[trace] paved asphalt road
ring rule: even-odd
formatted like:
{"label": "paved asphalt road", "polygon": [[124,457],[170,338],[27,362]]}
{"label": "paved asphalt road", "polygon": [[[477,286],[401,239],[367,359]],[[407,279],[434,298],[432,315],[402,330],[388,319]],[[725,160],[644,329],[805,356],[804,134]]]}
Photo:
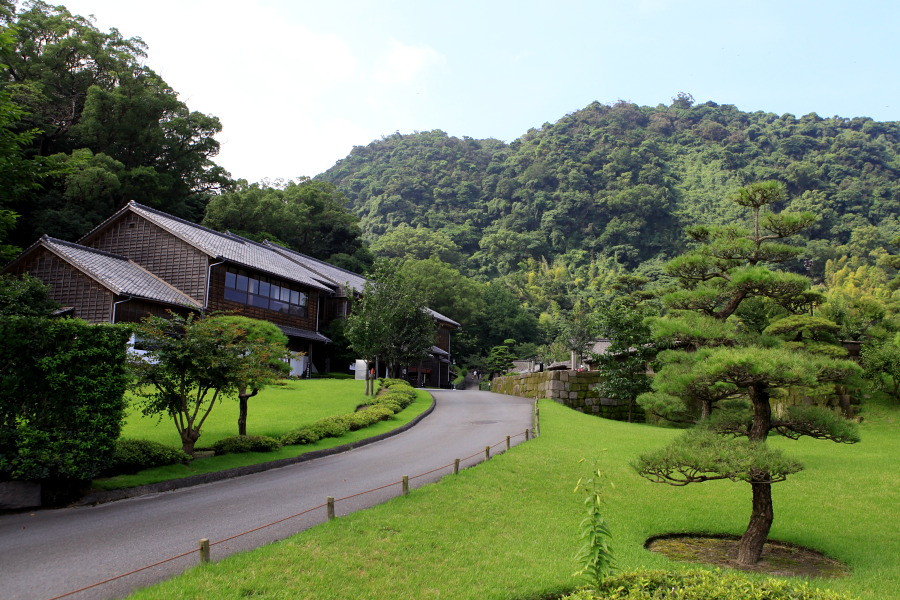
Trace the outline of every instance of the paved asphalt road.
{"label": "paved asphalt road", "polygon": [[[323,504],[328,495],[338,499],[335,512],[339,515],[370,507],[400,494],[402,475],[410,475],[412,488],[437,480],[452,471],[452,466],[419,478],[415,476],[475,454],[461,466],[470,466],[483,459],[484,446],[499,444],[492,452],[504,451],[506,435],[512,436],[512,444],[522,443],[525,430],[531,427],[531,400],[477,391],[433,391],[437,404],[433,413],[404,433],[348,452],[230,480],[94,506],[48,510],[0,516],[0,600],[46,600],[197,548],[199,538],[211,540],[213,560],[284,538],[326,520],[324,507],[226,542],[216,542]],[[198,562],[198,552],[68,597],[77,600],[121,598],[131,591],[165,579]],[[386,489],[341,501],[345,497],[382,486]]]}

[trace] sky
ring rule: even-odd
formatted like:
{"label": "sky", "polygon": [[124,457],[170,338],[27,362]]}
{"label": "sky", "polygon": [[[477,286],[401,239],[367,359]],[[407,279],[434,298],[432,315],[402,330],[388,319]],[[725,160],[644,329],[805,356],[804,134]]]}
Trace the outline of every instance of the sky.
{"label": "sky", "polygon": [[141,37],[148,46],[147,65],[163,77],[190,109],[217,116],[223,125],[217,162],[236,177],[252,182],[318,175],[349,154],[354,146],[364,146],[387,135],[440,129],[454,136],[509,141],[597,101],[608,104],[623,100],[646,106],[668,105],[678,92],[690,93],[697,101],[736,105],[740,110],[842,117],[867,116],[879,121],[900,121],[900,3],[895,0],[756,0],[752,1],[648,0],[456,0],[452,2],[425,0],[50,0],[81,16],[94,15],[98,29],[118,28],[125,37]]}

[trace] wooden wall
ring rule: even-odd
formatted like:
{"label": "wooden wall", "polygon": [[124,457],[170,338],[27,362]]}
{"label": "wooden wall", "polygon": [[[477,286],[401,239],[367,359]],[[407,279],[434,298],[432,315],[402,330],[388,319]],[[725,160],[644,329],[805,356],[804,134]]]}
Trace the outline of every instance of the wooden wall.
{"label": "wooden wall", "polygon": [[206,283],[208,264],[208,256],[154,224],[131,212],[125,212],[122,217],[88,239],[82,244],[127,257],[189,296],[203,304],[206,291]]}
{"label": "wooden wall", "polygon": [[49,297],[64,307],[74,307],[74,316],[92,323],[110,322],[111,318],[113,296],[111,292],[52,253],[44,248],[38,248],[28,260],[18,265],[14,272],[18,274],[27,273],[41,280],[49,286]]}

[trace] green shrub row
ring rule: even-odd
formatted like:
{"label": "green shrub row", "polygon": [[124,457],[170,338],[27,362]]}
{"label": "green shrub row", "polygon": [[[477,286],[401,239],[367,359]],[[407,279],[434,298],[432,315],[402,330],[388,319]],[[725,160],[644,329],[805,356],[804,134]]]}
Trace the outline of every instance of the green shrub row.
{"label": "green shrub row", "polygon": [[702,571],[672,572],[653,570],[636,570],[605,578],[598,591],[586,588],[564,597],[562,600],[654,600],[662,598],[684,600],[853,600],[853,596],[840,593],[812,588],[805,582],[801,583],[778,579],[751,580],[741,574],[718,571]]}
{"label": "green shrub row", "polygon": [[144,469],[187,462],[191,457],[179,449],[178,449],[153,441],[138,439],[120,439],[115,442],[112,460],[103,474],[112,475],[134,473]]}
{"label": "green shrub row", "polygon": [[215,455],[220,455],[232,453],[263,452],[271,452],[281,448],[282,444],[279,440],[271,437],[263,436],[232,436],[219,440],[213,444],[213,448]]}
{"label": "green shrub row", "polygon": [[387,379],[389,387],[383,383],[381,392],[373,399],[367,407],[350,414],[330,416],[285,434],[281,439],[283,445],[300,445],[314,443],[324,438],[333,437],[339,437],[351,431],[355,431],[390,418],[411,404],[416,398],[416,393],[408,383],[403,380]]}

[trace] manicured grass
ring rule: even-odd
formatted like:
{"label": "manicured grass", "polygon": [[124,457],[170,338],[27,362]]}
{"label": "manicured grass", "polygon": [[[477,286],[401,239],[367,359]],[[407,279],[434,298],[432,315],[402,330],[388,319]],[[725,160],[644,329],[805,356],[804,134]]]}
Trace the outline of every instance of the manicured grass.
{"label": "manicured grass", "polygon": [[[278,437],[287,432],[328,416],[353,412],[358,404],[365,402],[365,382],[353,380],[321,379],[300,379],[296,380],[283,380],[277,384],[269,386],[248,401],[248,434]],[[152,440],[171,446],[180,448],[182,444],[173,422],[169,417],[144,416],[139,409],[140,398],[132,398],[132,403],[120,437]],[[210,447],[218,440],[238,434],[238,401],[234,398],[226,398],[216,405],[201,430],[202,434],[196,447]]]}
{"label": "manicured grass", "polygon": [[[483,464],[379,506],[332,521],[275,544],[194,569],[184,575],[134,594],[138,599],[218,598],[377,599],[416,598],[491,599],[538,599],[574,588],[579,582],[573,577],[577,530],[582,514],[581,496],[572,492],[578,478],[589,473],[594,459],[615,487],[608,490],[606,517],[614,533],[614,549],[620,568],[691,569],[642,548],[648,536],[670,532],[711,532],[741,534],[749,517],[750,491],[746,484],[723,481],[676,488],[649,482],[636,475],[628,463],[642,451],[658,447],[679,433],[674,430],[609,421],[583,415],[546,400],[541,404],[541,436]],[[848,592],[869,600],[900,598],[900,489],[896,458],[900,453],[897,418],[900,408],[879,406],[861,426],[863,442],[850,446],[812,440],[772,440],[806,464],[806,470],[775,487],[775,523],[771,537],[816,548],[849,564],[854,574],[843,580],[813,580],[812,585]]]}
{"label": "manicured grass", "polygon": [[[313,444],[286,446],[274,452],[255,452],[199,458],[188,464],[180,464],[148,469],[132,474],[93,480],[94,489],[110,490],[132,487],[297,456],[306,452],[334,447],[385,433],[404,425],[428,409],[433,400],[430,394],[422,390],[416,390],[417,400],[392,418],[336,438],[325,438]],[[344,381],[304,380],[300,382],[291,382],[283,389],[268,389],[260,394],[260,421],[265,415],[269,433],[262,434],[276,437],[327,416],[353,412],[357,405],[365,401],[364,382]],[[303,410],[303,416],[297,415],[296,420],[284,419],[280,427],[274,418],[277,407],[288,405],[293,410]],[[146,432],[152,435],[154,431],[143,419],[135,419],[134,429]],[[218,427],[219,437],[207,438],[204,425],[204,443],[234,435],[237,431],[224,433]],[[304,388],[311,383],[316,394],[309,395]],[[254,410],[252,398],[248,420],[253,420]],[[169,426],[174,432],[174,426],[165,421],[156,427]],[[155,439],[142,433],[128,436]],[[332,389],[338,390],[333,401],[330,394]],[[256,433],[248,424],[248,433]],[[329,397],[328,402],[321,402],[322,397]],[[352,393],[357,387],[359,394]]]}

